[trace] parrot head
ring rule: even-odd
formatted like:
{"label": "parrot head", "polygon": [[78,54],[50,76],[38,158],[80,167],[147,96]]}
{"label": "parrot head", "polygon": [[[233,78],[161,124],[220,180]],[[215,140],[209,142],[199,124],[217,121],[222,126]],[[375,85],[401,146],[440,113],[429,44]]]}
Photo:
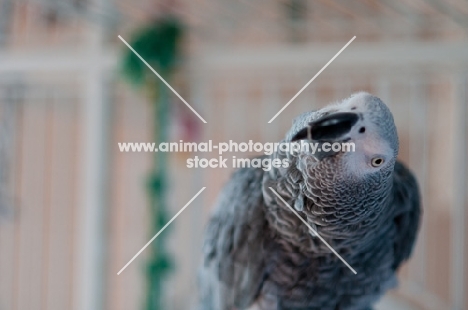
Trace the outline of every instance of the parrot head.
{"label": "parrot head", "polygon": [[[351,225],[356,225],[370,215],[368,211],[379,213],[384,204],[381,202],[388,197],[392,183],[392,175],[398,152],[398,137],[392,114],[388,108],[379,98],[364,92],[359,92],[340,102],[326,107],[318,111],[306,113],[296,118],[290,131],[286,137],[286,141],[294,142],[302,140],[308,143],[315,143],[318,147],[316,153],[301,151],[293,160],[291,168],[300,172],[303,181],[301,184],[302,192],[311,202],[309,206],[303,206],[304,212],[311,212],[309,219],[315,219],[315,224],[321,226],[328,226],[333,222],[344,224],[343,221]],[[354,148],[345,149],[344,144],[354,144]],[[329,149],[333,144],[337,144],[335,148]],[[332,213],[329,208],[334,208]]]}
{"label": "parrot head", "polygon": [[293,127],[288,136],[288,140],[292,142],[300,140],[306,140],[310,143],[316,143],[318,147],[315,154],[304,154],[312,156],[318,163],[308,167],[313,168],[321,164],[328,167],[327,163],[335,167],[337,173],[343,173],[350,177],[358,178],[373,174],[382,170],[392,170],[398,153],[398,137],[392,114],[388,108],[380,99],[365,92],[360,92],[338,103],[328,106],[317,112],[303,114],[296,119]]}

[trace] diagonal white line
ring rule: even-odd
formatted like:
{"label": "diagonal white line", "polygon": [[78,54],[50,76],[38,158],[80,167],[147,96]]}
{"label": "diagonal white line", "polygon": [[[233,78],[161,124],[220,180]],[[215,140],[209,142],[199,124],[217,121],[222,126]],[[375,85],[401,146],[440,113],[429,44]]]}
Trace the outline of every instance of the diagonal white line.
{"label": "diagonal white line", "polygon": [[277,113],[268,123],[270,123],[285,109],[290,105],[295,98],[301,94],[304,89],[312,82],[321,74],[323,70],[327,68],[331,62],[335,60],[335,58],[339,56],[344,49],[351,44],[356,37],[355,35],[335,56],[312,78],[293,98],[291,98],[289,102],[285,104],[285,106],[279,111]]}
{"label": "diagonal white line", "polygon": [[161,229],[141,250],[137,253],[135,255],[117,274],[118,275],[124,271],[128,266],[130,264],[158,237],[181,213],[190,205],[190,203],[194,201],[196,197],[200,195],[202,191],[206,189],[206,187],[204,187],[189,201],[188,201],[186,205],[163,227]]}
{"label": "diagonal white line", "polygon": [[179,98],[188,108],[192,110],[192,112],[198,116],[204,123],[207,123],[196,111],[193,107],[178,94],[163,78],[163,77],[154,70],[137,52],[119,35],[118,36],[118,37],[143,63],[161,80],[175,95],[179,97]]}
{"label": "diagonal white line", "polygon": [[340,255],[317,233],[317,231],[312,228],[295,210],[295,209],[290,206],[272,187],[269,187],[272,192],[293,212],[314,234],[334,253],[354,274],[358,274],[357,273]]}

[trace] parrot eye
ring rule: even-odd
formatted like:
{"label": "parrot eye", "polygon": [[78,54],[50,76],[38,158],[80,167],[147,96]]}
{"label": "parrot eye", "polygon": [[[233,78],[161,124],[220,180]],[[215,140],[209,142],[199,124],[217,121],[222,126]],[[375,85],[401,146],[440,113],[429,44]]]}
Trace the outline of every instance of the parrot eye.
{"label": "parrot eye", "polygon": [[371,164],[373,167],[377,167],[381,166],[384,162],[384,159],[380,157],[376,157],[372,159]]}

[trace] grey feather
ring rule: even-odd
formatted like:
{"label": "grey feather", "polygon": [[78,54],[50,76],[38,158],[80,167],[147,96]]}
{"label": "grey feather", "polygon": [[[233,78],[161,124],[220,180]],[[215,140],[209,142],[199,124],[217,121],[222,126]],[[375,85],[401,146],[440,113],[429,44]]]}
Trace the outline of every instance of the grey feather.
{"label": "grey feather", "polygon": [[[317,154],[301,153],[294,157],[280,152],[273,153],[272,158],[290,158],[290,167],[267,172],[259,168],[246,168],[236,171],[220,195],[213,215],[208,225],[204,247],[204,262],[200,274],[201,310],[240,310],[255,306],[259,309],[278,310],[367,310],[388,290],[396,285],[396,271],[403,262],[410,257],[419,226],[421,210],[418,186],[411,172],[396,159],[398,151],[398,139],[392,115],[380,99],[365,93],[359,93],[339,103],[327,107],[319,111],[306,113],[296,118],[285,139],[286,143],[299,136],[314,139],[314,129],[321,125],[321,137],[332,137],[333,141],[352,141],[356,143],[356,153],[337,152]],[[317,238],[312,235],[307,227],[268,188],[274,188],[357,272],[356,276]],[[334,117],[340,115],[335,122],[319,122],[326,117]],[[374,158],[382,158],[382,165],[374,166]],[[303,130],[313,130],[303,135]],[[359,115],[358,122],[353,114]]]}

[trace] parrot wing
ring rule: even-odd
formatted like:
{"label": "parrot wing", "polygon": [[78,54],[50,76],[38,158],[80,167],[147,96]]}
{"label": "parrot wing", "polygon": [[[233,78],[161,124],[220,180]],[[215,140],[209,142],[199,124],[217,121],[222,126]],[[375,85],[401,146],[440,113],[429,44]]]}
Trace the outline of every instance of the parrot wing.
{"label": "parrot wing", "polygon": [[204,246],[204,263],[201,271],[202,297],[203,310],[223,310],[244,309],[252,305],[259,295],[265,275],[264,256],[262,251],[263,241],[268,230],[264,212],[264,204],[262,190],[263,169],[244,168],[236,171],[223,190],[216,206],[214,214],[208,224]]}
{"label": "parrot wing", "polygon": [[420,200],[420,196],[417,182],[413,174],[401,163],[397,161],[395,165],[393,181],[393,206],[395,211],[394,218],[394,222],[397,229],[397,233],[394,244],[394,269],[396,270],[403,262],[409,258],[413,249],[420,224],[421,213],[422,213]]}

